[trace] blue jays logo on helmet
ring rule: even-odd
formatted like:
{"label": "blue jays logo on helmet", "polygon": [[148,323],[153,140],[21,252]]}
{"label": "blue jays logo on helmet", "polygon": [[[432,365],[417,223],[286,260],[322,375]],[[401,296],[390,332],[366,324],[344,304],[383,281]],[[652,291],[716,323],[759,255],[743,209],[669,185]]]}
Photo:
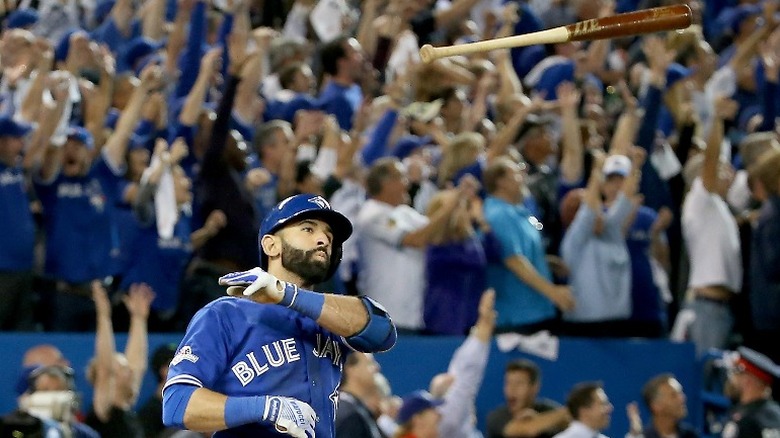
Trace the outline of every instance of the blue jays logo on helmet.
{"label": "blue jays logo on helmet", "polygon": [[[342,252],[342,245],[352,233],[352,224],[343,214],[331,208],[330,204],[321,196],[309,194],[299,194],[284,199],[271,210],[261,224],[258,242],[265,235],[272,234],[288,225],[299,222],[305,219],[320,219],[330,226],[333,236],[330,265],[327,277],[330,278],[336,270],[341,260]],[[261,249],[261,267],[267,270],[268,258]]]}

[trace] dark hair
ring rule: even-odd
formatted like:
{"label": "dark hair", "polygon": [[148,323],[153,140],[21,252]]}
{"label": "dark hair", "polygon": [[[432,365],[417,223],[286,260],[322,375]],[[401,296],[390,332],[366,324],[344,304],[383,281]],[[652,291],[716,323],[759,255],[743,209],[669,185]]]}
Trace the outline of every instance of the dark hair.
{"label": "dark hair", "polygon": [[150,361],[150,365],[158,382],[158,383],[164,380],[166,376],[160,374],[160,368],[170,364],[176,353],[177,345],[173,343],[160,345],[154,352]]}
{"label": "dark hair", "polygon": [[493,161],[485,170],[483,176],[483,181],[486,190],[490,195],[496,191],[498,184],[498,180],[502,178],[507,174],[512,163],[511,159],[505,157],[501,157]]}
{"label": "dark hair", "polygon": [[508,363],[505,369],[505,373],[516,372],[525,372],[529,378],[529,382],[533,385],[537,384],[540,379],[540,371],[538,366],[533,362],[529,360],[525,359],[516,359],[518,360],[513,360]]}
{"label": "dark hair", "polygon": [[334,75],[338,73],[338,61],[346,56],[346,52],[345,45],[350,37],[348,36],[341,36],[324,45],[321,50],[320,54],[323,73]]}
{"label": "dark hair", "polygon": [[283,89],[287,89],[291,86],[295,79],[297,73],[301,72],[305,64],[299,62],[295,62],[281,69],[278,75],[280,84]]}
{"label": "dark hair", "polygon": [[570,392],[567,398],[566,405],[570,413],[574,419],[579,419],[579,413],[581,409],[589,407],[593,404],[595,394],[598,390],[603,388],[602,382],[582,382],[575,385]]}
{"label": "dark hair", "polygon": [[312,173],[311,168],[312,164],[311,160],[304,160],[296,163],[296,168],[295,183],[298,184],[303,183]]}
{"label": "dark hair", "polygon": [[457,88],[453,86],[445,86],[434,93],[430,100],[433,101],[438,99],[442,99],[444,105],[448,104],[448,101],[457,95]]}
{"label": "dark hair", "polygon": [[651,404],[657,396],[660,388],[664,384],[666,384],[669,380],[674,379],[673,375],[669,373],[665,373],[660,375],[656,376],[651,379],[643,386],[642,393],[643,400],[649,410],[652,412]]}
{"label": "dark hair", "polygon": [[360,360],[360,355],[363,354],[355,351],[350,351],[347,355],[344,365],[340,384],[342,387],[347,383],[348,379],[348,373],[345,371],[349,368],[351,368],[358,364]]}
{"label": "dark hair", "polygon": [[374,163],[371,167],[366,178],[366,189],[369,196],[374,196],[380,193],[384,185],[384,183],[390,175],[391,171],[399,162],[398,158],[390,157],[385,157],[377,160]]}

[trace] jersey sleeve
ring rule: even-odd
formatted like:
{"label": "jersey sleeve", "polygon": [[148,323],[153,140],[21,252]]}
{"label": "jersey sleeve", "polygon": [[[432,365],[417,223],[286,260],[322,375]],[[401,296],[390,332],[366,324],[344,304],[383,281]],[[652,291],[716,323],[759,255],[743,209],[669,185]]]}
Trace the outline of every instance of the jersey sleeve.
{"label": "jersey sleeve", "polygon": [[229,361],[231,343],[229,338],[230,328],[226,326],[227,322],[223,316],[217,303],[212,303],[199,311],[193,318],[189,325],[173,359],[170,364],[167,380],[164,389],[173,384],[185,384],[208,388],[212,388],[219,377],[223,375],[225,366]]}

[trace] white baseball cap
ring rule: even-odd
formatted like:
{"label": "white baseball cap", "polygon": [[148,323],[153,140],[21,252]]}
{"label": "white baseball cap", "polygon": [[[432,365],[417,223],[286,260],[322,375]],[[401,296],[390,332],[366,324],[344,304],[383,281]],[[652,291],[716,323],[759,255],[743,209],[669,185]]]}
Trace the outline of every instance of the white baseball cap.
{"label": "white baseball cap", "polygon": [[606,176],[616,175],[627,176],[631,173],[632,165],[631,160],[625,155],[610,155],[605,159],[602,169],[602,173]]}

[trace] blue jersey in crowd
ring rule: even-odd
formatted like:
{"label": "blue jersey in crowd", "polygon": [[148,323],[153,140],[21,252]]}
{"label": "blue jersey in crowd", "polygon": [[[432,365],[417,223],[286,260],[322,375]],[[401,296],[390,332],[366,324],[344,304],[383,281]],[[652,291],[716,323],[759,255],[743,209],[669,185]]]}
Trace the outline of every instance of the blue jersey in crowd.
{"label": "blue jersey in crowd", "polygon": [[30,208],[26,180],[21,166],[9,167],[0,162],[0,224],[3,224],[3,231],[0,235],[0,271],[26,271],[32,269],[35,226]]}
{"label": "blue jersey in crowd", "polygon": [[117,185],[121,179],[110,167],[100,155],[85,176],[68,177],[61,174],[50,183],[36,184],[36,188],[44,209],[45,228],[47,232],[46,241],[46,273],[56,279],[74,283],[83,283],[109,275],[113,263],[108,263],[115,235],[110,210],[116,197]]}

